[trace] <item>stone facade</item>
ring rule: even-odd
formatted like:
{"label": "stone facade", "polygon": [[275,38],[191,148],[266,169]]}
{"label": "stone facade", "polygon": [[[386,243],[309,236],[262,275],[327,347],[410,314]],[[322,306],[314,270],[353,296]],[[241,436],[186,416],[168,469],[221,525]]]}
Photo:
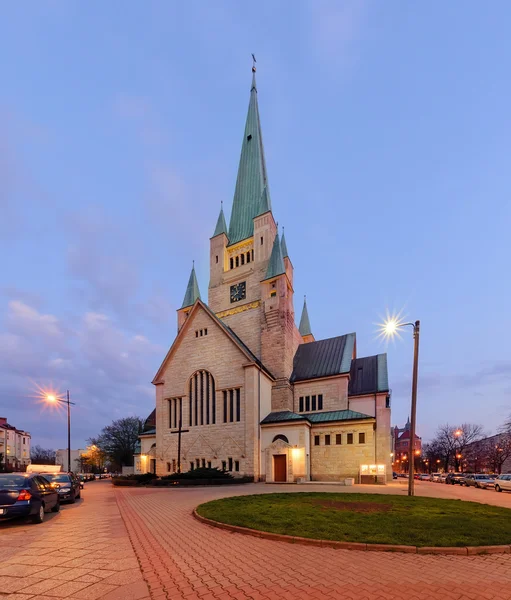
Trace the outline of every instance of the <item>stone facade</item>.
{"label": "stone facade", "polygon": [[[254,77],[229,229],[221,209],[214,236],[210,240],[210,274],[207,305],[200,300],[197,282],[193,268],[182,308],[177,311],[178,334],[153,381],[156,387],[156,431],[150,459],[158,475],[208,466],[226,469],[239,476],[248,475],[258,480],[295,482],[299,479],[318,479],[333,480],[357,476],[361,464],[381,462],[387,465],[390,459],[390,409],[386,402],[389,387],[376,386],[375,393],[363,400],[350,393],[351,376],[349,364],[356,358],[356,345],[338,344],[332,356],[324,356],[310,329],[308,313],[301,314],[307,330],[296,327],[293,284],[294,270],[284,239],[280,237],[271,208],[257,104],[257,90]],[[319,362],[319,371],[308,378],[294,378],[297,349],[305,343]],[[314,445],[311,441],[317,435],[346,436],[353,432],[357,441],[353,444]],[[300,408],[300,397],[316,397],[322,394],[322,407]],[[360,411],[349,404],[357,402],[371,412]],[[139,456],[138,470],[150,470]],[[147,445],[148,435],[143,434],[140,445]],[[329,422],[321,423],[313,421],[318,415]],[[364,443],[359,442],[358,433],[364,433]],[[181,442],[180,466],[178,456],[179,438]],[[327,366],[331,370],[321,375]]]}

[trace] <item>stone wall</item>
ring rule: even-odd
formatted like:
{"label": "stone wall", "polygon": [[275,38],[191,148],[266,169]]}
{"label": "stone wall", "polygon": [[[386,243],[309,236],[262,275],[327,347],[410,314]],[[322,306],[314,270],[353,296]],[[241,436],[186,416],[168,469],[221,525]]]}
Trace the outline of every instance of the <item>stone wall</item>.
{"label": "stone wall", "polygon": [[344,410],[348,408],[348,375],[342,375],[337,377],[298,382],[294,384],[293,401],[293,411],[299,413],[299,398],[302,397],[323,394],[323,411]]}
{"label": "stone wall", "polygon": [[[340,481],[347,477],[354,477],[357,482],[361,464],[375,464],[375,437],[373,429],[373,422],[360,421],[341,424],[336,424],[317,426],[312,426],[311,437],[311,479],[317,481]],[[353,433],[353,444],[347,444],[347,433]],[[365,433],[365,443],[359,444],[359,433]],[[342,444],[336,444],[336,434],[342,434]],[[325,445],[325,435],[330,435],[330,446]],[[320,438],[320,446],[315,445],[315,438],[318,434]]]}

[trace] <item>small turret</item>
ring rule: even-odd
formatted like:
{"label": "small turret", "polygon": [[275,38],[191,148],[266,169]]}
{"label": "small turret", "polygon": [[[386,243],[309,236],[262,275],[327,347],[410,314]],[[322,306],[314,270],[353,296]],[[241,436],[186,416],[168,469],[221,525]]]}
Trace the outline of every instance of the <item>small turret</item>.
{"label": "small turret", "polygon": [[200,294],[194,266],[193,264],[182,306],[178,311],[178,331],[180,330],[186,320],[191,309],[197,300],[200,299]]}
{"label": "small turret", "polygon": [[311,328],[308,312],[306,300],[306,296],[304,296],[304,303],[299,327],[299,331],[304,343],[307,343],[315,341],[315,339],[312,333]]}

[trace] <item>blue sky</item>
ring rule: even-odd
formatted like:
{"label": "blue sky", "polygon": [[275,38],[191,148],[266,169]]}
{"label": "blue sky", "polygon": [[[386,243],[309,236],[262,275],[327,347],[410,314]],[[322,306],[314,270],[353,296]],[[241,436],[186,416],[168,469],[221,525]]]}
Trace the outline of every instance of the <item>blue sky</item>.
{"label": "blue sky", "polygon": [[[295,268],[295,305],[298,320],[305,292],[315,339],[356,331],[359,356],[386,350],[375,338],[375,324],[387,309],[402,310],[410,320],[422,319],[418,433],[430,438],[439,423],[477,422],[492,433],[511,409],[509,233],[511,218],[509,75],[511,6],[507,2],[391,3],[320,1],[239,3],[234,1],[181,3],[168,1],[87,3],[43,0],[27,8],[12,3],[4,8],[0,116],[0,416],[32,432],[35,443],[64,448],[66,441],[65,418],[43,410],[33,397],[36,384],[71,390],[74,401],[73,446],[80,446],[111,420],[130,414],[148,415],[155,403],[150,382],[176,333],[176,310],[181,302],[194,258],[203,297],[207,296],[209,243],[222,199],[229,214],[250,90],[251,52],[256,53],[260,111],[275,218],[285,227],[288,248]],[[409,412],[412,342],[409,335],[388,349],[394,423],[403,424]]]}

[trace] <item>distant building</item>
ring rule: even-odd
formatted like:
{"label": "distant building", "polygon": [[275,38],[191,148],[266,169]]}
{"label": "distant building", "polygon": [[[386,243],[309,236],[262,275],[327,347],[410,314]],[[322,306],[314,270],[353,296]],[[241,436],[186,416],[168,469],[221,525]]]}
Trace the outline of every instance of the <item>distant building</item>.
{"label": "distant building", "polygon": [[463,465],[463,470],[467,472],[511,473],[511,436],[508,434],[501,433],[475,441],[468,445],[464,448]]}
{"label": "distant building", "polygon": [[57,449],[56,452],[56,464],[61,466],[63,472],[70,471],[77,473],[81,471],[81,456],[87,451],[83,449],[71,450],[71,468],[69,468],[68,463],[68,449]]}
{"label": "distant building", "polygon": [[18,429],[14,426],[8,423],[6,418],[0,416],[0,450],[1,458],[0,463],[5,470],[19,470],[24,471],[30,463],[31,436],[28,432]]}
{"label": "distant building", "polygon": [[[400,472],[408,472],[409,468],[410,432],[410,419],[408,418],[407,422],[403,428],[394,427],[393,432],[393,451],[394,455],[393,460],[393,466],[395,471]],[[414,452],[416,456],[420,456],[422,451],[422,439],[415,433],[414,448]],[[418,463],[416,458],[416,471]]]}
{"label": "distant building", "polygon": [[[142,433],[140,434],[135,451],[134,462],[134,472],[138,474],[151,472],[156,474],[156,410],[154,409],[145,421]],[[174,458],[170,470],[174,473],[177,469],[176,460]]]}

